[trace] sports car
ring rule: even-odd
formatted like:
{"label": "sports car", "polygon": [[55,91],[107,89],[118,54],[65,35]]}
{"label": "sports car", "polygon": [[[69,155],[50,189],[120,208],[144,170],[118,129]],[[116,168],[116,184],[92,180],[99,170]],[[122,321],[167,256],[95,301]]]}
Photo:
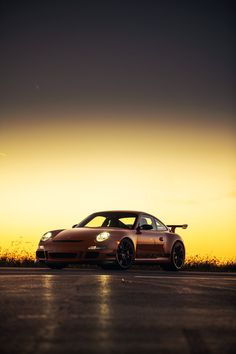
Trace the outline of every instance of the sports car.
{"label": "sports car", "polygon": [[97,264],[104,268],[118,268],[124,270],[128,269],[134,264],[159,264],[163,269],[177,271],[183,267],[185,258],[185,249],[183,239],[174,231],[178,227],[186,229],[188,224],[176,225],[166,225],[157,218],[145,212],[133,211],[104,211],[92,214],[78,224],[73,225],[71,229],[60,229],[46,232],[42,237],[39,243],[36,253],[36,261],[46,264],[50,268],[62,269],[69,264],[82,263]]}

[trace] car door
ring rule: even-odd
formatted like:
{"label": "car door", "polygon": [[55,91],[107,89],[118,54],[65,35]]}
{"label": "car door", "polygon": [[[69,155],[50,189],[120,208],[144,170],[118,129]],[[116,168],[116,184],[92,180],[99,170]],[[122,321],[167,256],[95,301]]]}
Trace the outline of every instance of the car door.
{"label": "car door", "polygon": [[158,257],[165,256],[165,249],[166,237],[166,233],[168,230],[166,226],[159,220],[155,218],[154,217],[155,227],[156,228],[155,235],[155,249],[158,255]]}
{"label": "car door", "polygon": [[[156,258],[158,255],[157,249],[158,250],[156,239],[156,236],[157,232],[155,220],[150,216],[145,214],[141,214],[139,218],[138,223],[140,230],[138,234],[137,235],[136,258],[147,258],[145,259]],[[149,225],[150,229],[145,229],[143,228],[147,225]]]}

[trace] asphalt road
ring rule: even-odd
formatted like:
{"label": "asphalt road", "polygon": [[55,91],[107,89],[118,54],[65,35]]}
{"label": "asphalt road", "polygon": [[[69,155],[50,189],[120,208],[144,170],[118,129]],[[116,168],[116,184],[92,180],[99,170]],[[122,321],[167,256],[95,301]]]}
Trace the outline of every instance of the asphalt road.
{"label": "asphalt road", "polygon": [[153,353],[178,353],[185,354],[236,353],[236,273],[207,273],[181,272],[177,273],[149,270],[132,270],[124,272],[92,269],[67,269],[60,271],[35,268],[0,268],[0,352],[12,354],[42,353],[55,354],[80,353],[84,354],[97,353],[140,353],[144,354]]}

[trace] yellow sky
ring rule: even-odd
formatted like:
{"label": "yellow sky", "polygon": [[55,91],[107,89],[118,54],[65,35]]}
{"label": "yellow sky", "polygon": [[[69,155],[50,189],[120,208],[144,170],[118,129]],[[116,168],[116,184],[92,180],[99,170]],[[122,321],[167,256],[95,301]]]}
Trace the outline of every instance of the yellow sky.
{"label": "yellow sky", "polygon": [[91,213],[100,210],[127,209],[142,210],[157,216],[165,223],[189,223],[189,229],[180,231],[185,241],[188,255],[205,255],[229,258],[236,258],[236,240],[235,236],[236,166],[234,135],[231,129],[217,124],[213,126],[198,124],[196,119],[187,121],[184,116],[181,124],[167,116],[137,114],[131,118],[125,114],[105,116],[61,113],[47,119],[41,119],[40,115],[30,122],[30,117],[20,117],[17,125],[7,125],[0,131],[0,213],[1,217],[0,246],[8,247],[10,243],[20,237],[36,246],[41,235],[48,230],[69,227]]}

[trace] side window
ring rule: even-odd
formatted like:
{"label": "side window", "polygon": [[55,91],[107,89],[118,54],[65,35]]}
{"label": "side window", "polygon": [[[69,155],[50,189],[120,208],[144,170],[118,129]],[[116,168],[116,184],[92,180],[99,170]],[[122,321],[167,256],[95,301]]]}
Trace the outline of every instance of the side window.
{"label": "side window", "polygon": [[156,229],[160,231],[165,231],[168,229],[165,227],[166,226],[162,224],[159,220],[155,219]]}
{"label": "side window", "polygon": [[135,217],[122,217],[118,219],[120,220],[118,221],[121,221],[121,223],[125,224],[123,225],[130,229],[132,229],[133,226],[135,221]]}
{"label": "side window", "polygon": [[151,225],[153,230],[156,230],[156,225],[153,219],[153,218],[150,217],[146,215],[142,215],[140,219],[139,224],[140,226],[147,225]]}

